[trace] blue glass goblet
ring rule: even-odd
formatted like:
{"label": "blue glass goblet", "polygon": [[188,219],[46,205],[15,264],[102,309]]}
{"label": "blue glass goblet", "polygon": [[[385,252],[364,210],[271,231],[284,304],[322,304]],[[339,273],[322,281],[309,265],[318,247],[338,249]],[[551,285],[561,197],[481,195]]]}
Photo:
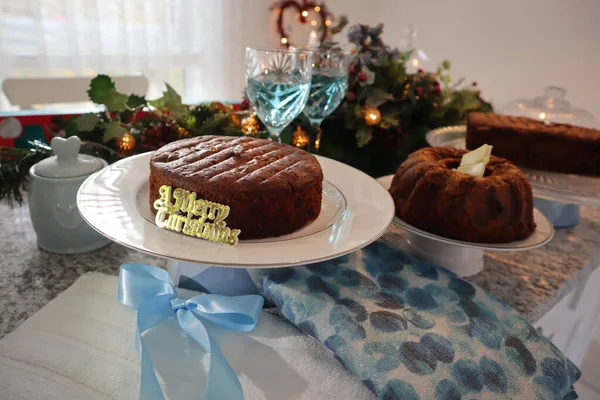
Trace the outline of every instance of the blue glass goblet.
{"label": "blue glass goblet", "polygon": [[246,71],[247,95],[250,103],[255,109],[257,115],[265,125],[272,140],[281,142],[280,135],[282,130],[301,113],[307,102],[311,83],[312,65],[312,52],[305,50],[279,50],[246,48]]}

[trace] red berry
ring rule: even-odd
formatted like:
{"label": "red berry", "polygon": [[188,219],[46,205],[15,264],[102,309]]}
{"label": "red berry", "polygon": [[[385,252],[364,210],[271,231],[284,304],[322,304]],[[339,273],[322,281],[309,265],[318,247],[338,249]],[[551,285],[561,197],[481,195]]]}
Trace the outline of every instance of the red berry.
{"label": "red berry", "polygon": [[439,85],[438,86],[434,86],[433,89],[433,93],[435,94],[439,94],[441,91],[441,89]]}
{"label": "red berry", "polygon": [[350,66],[349,70],[349,74],[352,75],[354,75],[356,72],[356,68],[353,64],[352,66]]}
{"label": "red berry", "polygon": [[416,94],[420,96],[422,96],[424,93],[424,89],[421,87],[417,87],[415,90]]}
{"label": "red berry", "polygon": [[433,87],[439,87],[440,85],[441,84],[437,81],[434,81],[433,83]]}
{"label": "red berry", "polygon": [[424,72],[423,69],[420,68],[416,71],[419,73],[423,73]]}
{"label": "red berry", "polygon": [[240,109],[243,110],[248,110],[250,108],[250,104],[248,99],[243,99],[240,105]]}
{"label": "red berry", "polygon": [[361,82],[366,82],[368,78],[366,73],[363,71],[362,71],[357,74],[357,79]]}
{"label": "red berry", "polygon": [[477,84],[477,81],[473,81],[472,84],[473,87],[477,86],[478,82]]}
{"label": "red berry", "polygon": [[354,102],[356,99],[356,95],[352,92],[348,92],[345,97],[346,97],[346,100],[350,102]]}

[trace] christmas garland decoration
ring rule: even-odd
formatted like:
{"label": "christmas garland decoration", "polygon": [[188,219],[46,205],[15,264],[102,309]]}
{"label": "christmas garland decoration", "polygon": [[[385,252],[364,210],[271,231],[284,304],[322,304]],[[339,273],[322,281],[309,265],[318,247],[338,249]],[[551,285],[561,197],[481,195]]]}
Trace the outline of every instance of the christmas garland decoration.
{"label": "christmas garland decoration", "polygon": [[[464,123],[470,111],[492,112],[492,106],[481,98],[476,82],[464,84],[464,78],[453,83],[449,73],[451,62],[443,61],[435,71],[409,71],[408,63],[412,55],[412,50],[400,51],[385,44],[382,39],[383,23],[374,27],[358,24],[347,29],[348,41],[354,45],[355,59],[349,70],[349,85],[345,100],[331,116],[324,121],[321,127],[323,133],[320,139],[320,154],[343,162],[362,170],[375,177],[394,173],[401,161],[412,152],[427,145],[425,138],[427,132],[436,128]],[[329,42],[321,46],[328,48],[337,48],[337,43]]]}
{"label": "christmas garland decoration", "polygon": [[[463,124],[470,111],[492,111],[492,106],[482,99],[476,83],[463,84],[463,80],[453,83],[449,75],[450,61],[445,61],[433,72],[420,70],[413,72],[407,71],[407,63],[411,56],[411,51],[402,52],[385,45],[380,37],[384,28],[381,24],[374,27],[355,25],[348,30],[348,40],[355,45],[355,59],[349,70],[349,88],[344,101],[321,125],[322,135],[312,130],[310,121],[302,114],[285,129],[281,136],[283,141],[301,148],[316,150],[322,155],[349,164],[375,177],[393,173],[408,154],[426,145],[425,133],[440,126]],[[82,152],[100,157],[110,162],[132,155],[155,150],[170,142],[189,137],[213,135],[268,137],[263,125],[250,111],[247,98],[236,106],[215,102],[192,105],[184,105],[179,94],[168,85],[161,99],[148,100],[141,96],[119,93],[110,77],[100,74],[91,81],[88,94],[91,101],[104,106],[105,112],[84,114],[68,119],[56,116],[48,128],[50,136],[77,136],[83,141]],[[53,154],[47,143],[35,142],[27,150],[0,146],[0,200],[22,202],[22,192],[26,187],[29,169],[33,164]],[[334,48],[338,45],[333,42],[322,43],[322,48]],[[343,16],[335,32],[341,31],[346,20]]]}
{"label": "christmas garland decoration", "polygon": [[[103,158],[110,163],[131,155],[155,150],[173,141],[189,137],[208,135],[240,136],[246,134],[264,137],[268,136],[262,125],[248,110],[248,101],[243,101],[239,107],[213,102],[189,106],[182,103],[180,95],[169,85],[161,98],[150,101],[141,96],[124,94],[117,91],[111,78],[105,75],[100,75],[92,79],[88,93],[91,101],[104,106],[105,112],[84,114],[67,119],[59,116],[52,118],[52,124],[47,127],[49,140],[55,136],[69,137],[78,136],[82,141],[81,153]],[[6,199],[11,205],[15,202],[21,204],[23,200],[22,191],[26,189],[31,166],[43,159],[52,155],[52,151],[47,143],[38,141],[30,143],[30,148],[26,149],[7,147],[0,147],[0,200]]]}

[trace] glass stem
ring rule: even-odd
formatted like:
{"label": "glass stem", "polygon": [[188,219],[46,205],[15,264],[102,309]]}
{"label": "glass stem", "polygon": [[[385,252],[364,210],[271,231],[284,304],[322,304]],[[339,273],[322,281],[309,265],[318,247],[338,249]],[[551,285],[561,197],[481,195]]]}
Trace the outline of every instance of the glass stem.
{"label": "glass stem", "polygon": [[311,135],[308,146],[307,151],[315,154],[319,154],[321,135],[321,130],[320,126],[322,122],[322,119],[318,120],[310,119],[312,127],[313,135]]}
{"label": "glass stem", "polygon": [[275,142],[280,143],[282,142],[280,136],[282,129],[271,128],[267,127],[267,132],[268,130],[270,140],[274,141]]}

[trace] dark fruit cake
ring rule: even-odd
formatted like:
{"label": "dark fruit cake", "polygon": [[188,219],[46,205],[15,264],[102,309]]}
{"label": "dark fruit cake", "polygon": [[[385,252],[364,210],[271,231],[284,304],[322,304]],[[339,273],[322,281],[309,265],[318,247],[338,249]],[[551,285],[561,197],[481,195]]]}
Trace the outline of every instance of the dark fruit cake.
{"label": "dark fruit cake", "polygon": [[150,167],[149,202],[152,209],[155,200],[159,198],[159,189],[163,184],[195,192],[198,198],[230,206],[230,213],[226,220],[228,227],[241,230],[240,239],[256,239],[279,236],[292,233],[318,217],[321,209],[323,174],[318,160],[307,152],[292,146],[252,137],[201,136],[177,141],[160,148],[151,156]]}
{"label": "dark fruit cake", "polygon": [[521,171],[507,160],[492,155],[482,178],[455,171],[460,164],[462,156],[468,151],[451,148],[437,147],[421,149],[411,154],[400,166],[394,176],[390,190],[395,203],[396,215],[404,221],[422,230],[448,238],[469,242],[492,243],[504,243],[527,238],[535,229],[533,214],[533,198],[531,186]]}
{"label": "dark fruit cake", "polygon": [[564,173],[588,175],[600,175],[600,130],[578,127],[567,124],[550,123],[523,117],[516,117],[487,113],[472,112],[468,115],[466,144],[468,149],[474,149],[484,144],[493,145],[495,155],[507,159],[521,167]]}

